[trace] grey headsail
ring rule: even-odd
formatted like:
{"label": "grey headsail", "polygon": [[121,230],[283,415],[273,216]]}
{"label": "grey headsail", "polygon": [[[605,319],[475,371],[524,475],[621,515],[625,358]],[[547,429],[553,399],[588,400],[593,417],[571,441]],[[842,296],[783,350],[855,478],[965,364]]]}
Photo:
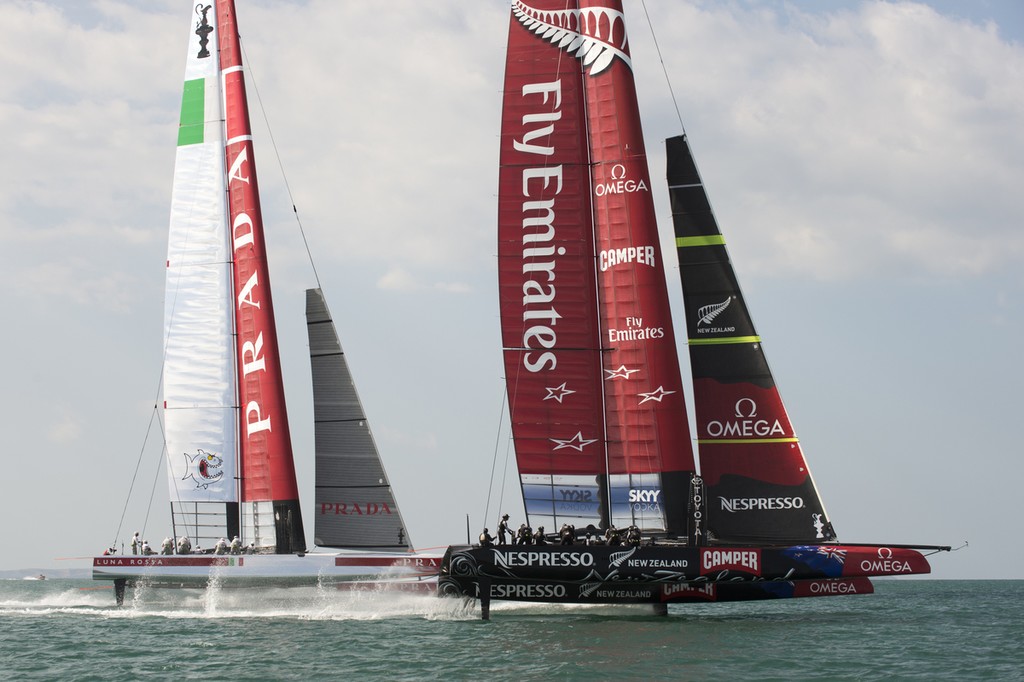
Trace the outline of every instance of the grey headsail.
{"label": "grey headsail", "polygon": [[325,547],[398,551],[412,548],[408,534],[374,441],[321,289],[309,289],[306,293],[306,312],[312,375],[316,455],[314,544]]}

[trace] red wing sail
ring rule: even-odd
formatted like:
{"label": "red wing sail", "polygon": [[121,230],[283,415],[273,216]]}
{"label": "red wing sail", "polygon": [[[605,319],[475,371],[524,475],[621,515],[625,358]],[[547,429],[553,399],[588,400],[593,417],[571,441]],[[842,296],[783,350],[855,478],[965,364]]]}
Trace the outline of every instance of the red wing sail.
{"label": "red wing sail", "polygon": [[649,531],[687,532],[687,495],[694,465],[650,187],[620,2],[517,1],[513,2],[503,107],[499,211],[499,278],[503,339],[513,431],[528,514],[550,523],[587,521],[622,526],[634,523]]}
{"label": "red wing sail", "polygon": [[701,470],[707,489],[708,530],[712,539],[728,543],[814,543],[835,538],[798,441],[780,397],[749,314],[685,137],[668,139],[668,179],[687,321]]}
{"label": "red wing sail", "polygon": [[284,553],[304,551],[305,545],[285,402],[256,174],[237,27],[233,0],[219,0],[216,4],[219,27],[221,69],[224,81],[226,130],[225,143],[229,216],[234,264],[234,280],[240,416],[241,504],[243,533],[261,547]]}

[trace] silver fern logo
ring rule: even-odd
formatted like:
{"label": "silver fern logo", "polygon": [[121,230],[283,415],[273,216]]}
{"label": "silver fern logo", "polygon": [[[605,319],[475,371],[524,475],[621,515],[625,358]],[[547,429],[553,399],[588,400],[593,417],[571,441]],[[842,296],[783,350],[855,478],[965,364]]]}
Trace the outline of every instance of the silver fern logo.
{"label": "silver fern logo", "polygon": [[516,0],[512,8],[513,15],[527,29],[561,49],[581,60],[584,67],[594,77],[609,67],[615,58],[619,58],[632,71],[631,59],[628,53],[624,16],[622,12],[604,7],[593,7],[559,10],[541,10],[530,7],[522,0]]}
{"label": "silver fern logo", "polygon": [[733,300],[733,296],[729,296],[724,301],[710,304],[700,307],[697,311],[697,332],[702,334],[711,333],[730,333],[735,332],[735,326],[723,327],[711,326],[715,319],[727,309],[728,309]]}
{"label": "silver fern logo", "polygon": [[719,315],[728,308],[733,298],[729,297],[722,302],[706,305],[698,309],[698,325],[708,325]]}

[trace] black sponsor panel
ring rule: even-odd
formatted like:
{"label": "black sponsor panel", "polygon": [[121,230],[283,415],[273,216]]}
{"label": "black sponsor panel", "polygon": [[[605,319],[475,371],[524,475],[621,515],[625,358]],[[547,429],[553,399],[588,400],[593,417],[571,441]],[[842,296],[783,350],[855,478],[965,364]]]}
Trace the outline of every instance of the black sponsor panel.
{"label": "black sponsor panel", "polygon": [[727,474],[722,476],[717,485],[708,485],[707,508],[709,537],[725,543],[777,544],[818,543],[827,541],[833,538],[818,497],[809,477],[801,484],[794,486],[778,485],[741,476]]}
{"label": "black sponsor panel", "polygon": [[695,380],[704,379],[713,379],[723,383],[732,384],[746,382],[763,389],[775,388],[774,381],[760,343],[752,343],[713,345],[690,345],[691,372]]}
{"label": "black sponsor panel", "polygon": [[686,537],[690,535],[693,529],[693,522],[690,508],[691,498],[687,493],[693,476],[693,472],[662,472],[662,486],[665,491],[670,491],[672,494],[666,494],[662,502],[662,507],[665,516],[666,534],[669,538]]}
{"label": "black sponsor panel", "polygon": [[719,231],[703,186],[678,187],[670,185],[669,191],[675,235],[681,237],[717,235]]}
{"label": "black sponsor panel", "polygon": [[[734,271],[728,262],[716,262],[693,264],[685,263],[680,257],[688,337],[692,339],[746,336],[755,336],[756,332],[735,279]],[[694,249],[680,249],[679,252],[692,252]]]}
{"label": "black sponsor panel", "polygon": [[667,165],[667,183],[670,189],[670,198],[676,237],[715,235],[720,233],[685,136],[666,139]]}

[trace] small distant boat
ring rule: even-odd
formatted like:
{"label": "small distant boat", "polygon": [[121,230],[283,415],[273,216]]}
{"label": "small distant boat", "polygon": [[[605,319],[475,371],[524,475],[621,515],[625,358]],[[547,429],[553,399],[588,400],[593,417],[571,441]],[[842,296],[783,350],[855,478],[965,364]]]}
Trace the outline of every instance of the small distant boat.
{"label": "small distant boat", "polygon": [[234,0],[218,0],[207,3],[188,2],[192,16],[174,176],[166,277],[162,419],[167,458],[173,535],[188,541],[152,553],[123,555],[112,552],[93,558],[93,579],[113,581],[118,604],[123,603],[125,587],[139,583],[174,586],[203,586],[213,580],[225,585],[291,585],[357,580],[411,579],[434,585],[442,555],[414,551],[366,419],[321,289],[308,289],[305,303],[312,375],[315,434],[315,551],[307,552],[293,458],[263,232]]}
{"label": "small distant boat", "polygon": [[[528,526],[548,529],[543,544],[449,547],[442,565],[438,594],[479,598],[486,619],[490,600],[594,603],[670,603],[849,595],[873,591],[869,577],[929,573],[924,551],[950,547],[839,543],[766,359],[685,135],[667,139],[668,180],[692,376],[685,387],[680,367],[633,75],[621,0],[513,0],[511,11],[500,142],[498,229],[499,302],[509,411]],[[683,394],[689,389],[695,400],[697,454]],[[568,529],[569,542],[560,545],[561,530]]]}

